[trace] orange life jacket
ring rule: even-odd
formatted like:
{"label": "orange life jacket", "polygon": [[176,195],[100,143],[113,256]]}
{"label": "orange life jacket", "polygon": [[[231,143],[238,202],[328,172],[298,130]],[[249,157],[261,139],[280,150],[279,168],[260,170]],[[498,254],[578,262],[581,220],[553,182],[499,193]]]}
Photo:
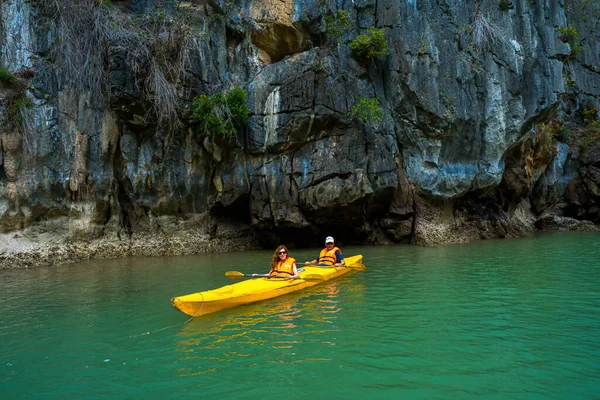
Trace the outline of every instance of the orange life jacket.
{"label": "orange life jacket", "polygon": [[318,264],[332,265],[336,263],[336,254],[335,256],[336,251],[341,251],[338,247],[334,247],[330,250],[329,250],[325,247],[320,253],[318,261]]}
{"label": "orange life jacket", "polygon": [[293,265],[296,261],[295,259],[288,256],[284,261],[279,261],[276,267],[270,271],[278,274],[282,273],[292,275],[294,275],[293,269]]}

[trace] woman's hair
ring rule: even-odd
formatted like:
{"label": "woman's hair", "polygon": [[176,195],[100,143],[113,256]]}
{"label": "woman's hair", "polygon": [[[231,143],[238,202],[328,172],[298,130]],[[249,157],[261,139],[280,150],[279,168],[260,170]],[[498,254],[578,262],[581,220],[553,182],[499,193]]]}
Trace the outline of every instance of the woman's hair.
{"label": "woman's hair", "polygon": [[284,245],[279,245],[276,249],[274,255],[273,254],[272,266],[271,268],[273,269],[278,265],[279,261],[279,251],[284,250],[289,257],[289,255],[288,248]]}

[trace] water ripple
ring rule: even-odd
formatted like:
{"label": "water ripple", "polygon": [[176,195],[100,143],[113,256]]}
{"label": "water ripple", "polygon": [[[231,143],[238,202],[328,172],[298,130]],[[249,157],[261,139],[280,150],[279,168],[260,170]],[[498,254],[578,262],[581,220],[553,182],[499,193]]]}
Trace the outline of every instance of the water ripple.
{"label": "water ripple", "polygon": [[[136,398],[141,397],[190,399],[203,398],[322,398],[501,399],[593,399],[600,386],[600,234],[556,234],[515,240],[494,241],[438,248],[399,246],[344,249],[346,254],[362,253],[367,269],[301,292],[189,320],[169,307],[168,298],[231,283],[222,274],[229,269],[263,271],[270,252],[252,252],[190,257],[152,258],[96,261],[57,268],[21,271],[0,271],[0,379],[5,397],[35,399]],[[315,258],[312,251],[297,251],[296,258]]]}

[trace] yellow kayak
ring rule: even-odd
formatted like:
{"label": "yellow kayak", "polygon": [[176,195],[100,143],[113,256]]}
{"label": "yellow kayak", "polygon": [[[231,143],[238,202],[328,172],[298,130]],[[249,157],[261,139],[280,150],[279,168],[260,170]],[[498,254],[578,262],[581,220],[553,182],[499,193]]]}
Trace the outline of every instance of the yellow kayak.
{"label": "yellow kayak", "polygon": [[345,258],[346,266],[340,267],[298,266],[300,279],[276,278],[268,278],[264,277],[250,279],[216,289],[181,296],[171,299],[172,305],[180,311],[190,316],[195,317],[238,306],[272,298],[300,290],[343,275],[354,269],[366,269],[362,263],[362,254]]}

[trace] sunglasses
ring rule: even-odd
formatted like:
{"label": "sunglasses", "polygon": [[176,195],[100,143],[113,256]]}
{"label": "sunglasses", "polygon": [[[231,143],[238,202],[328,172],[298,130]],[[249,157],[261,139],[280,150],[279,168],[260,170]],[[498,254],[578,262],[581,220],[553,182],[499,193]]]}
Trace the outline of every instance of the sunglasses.
{"label": "sunglasses", "polygon": [[284,251],[280,251],[279,254],[286,254],[288,253]]}

